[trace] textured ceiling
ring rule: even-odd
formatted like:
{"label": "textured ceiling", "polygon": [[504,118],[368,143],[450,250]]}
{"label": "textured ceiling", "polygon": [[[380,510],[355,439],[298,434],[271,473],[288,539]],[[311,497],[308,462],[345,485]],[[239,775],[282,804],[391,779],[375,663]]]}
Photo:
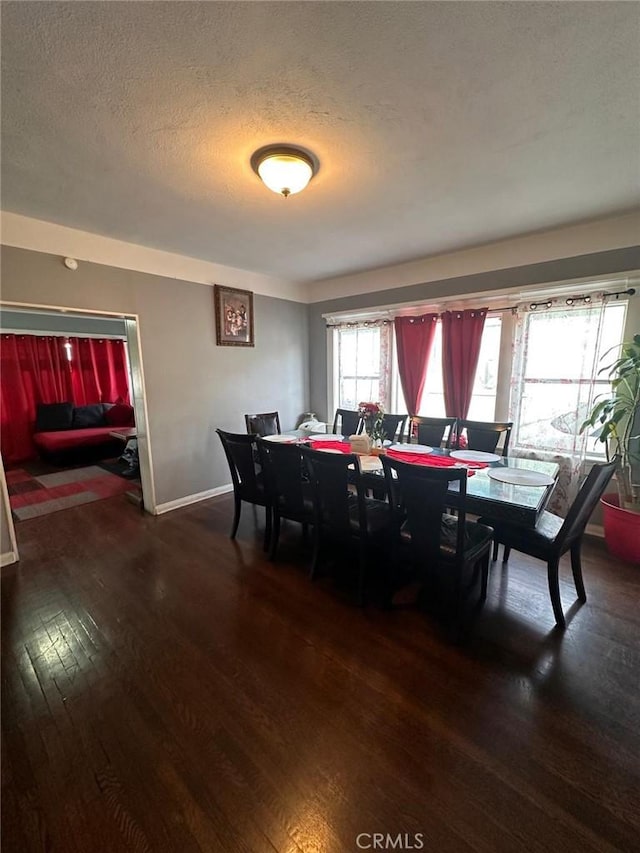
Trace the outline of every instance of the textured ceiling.
{"label": "textured ceiling", "polygon": [[[381,266],[629,209],[638,204],[640,137],[640,7],[637,3],[215,2],[2,2],[2,207],[7,210],[232,266],[306,281]],[[313,150],[321,162],[320,172],[303,194],[285,200],[268,191],[250,170],[249,157],[258,146],[279,142],[298,143]]]}

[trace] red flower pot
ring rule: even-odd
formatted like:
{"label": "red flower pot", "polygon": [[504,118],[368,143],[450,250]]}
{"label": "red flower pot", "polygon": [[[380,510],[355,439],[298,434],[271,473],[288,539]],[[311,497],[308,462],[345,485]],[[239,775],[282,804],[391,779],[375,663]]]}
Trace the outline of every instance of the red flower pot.
{"label": "red flower pot", "polygon": [[617,494],[608,494],[601,498],[605,536],[607,547],[611,554],[623,560],[640,564],[640,514],[619,506],[619,499]]}

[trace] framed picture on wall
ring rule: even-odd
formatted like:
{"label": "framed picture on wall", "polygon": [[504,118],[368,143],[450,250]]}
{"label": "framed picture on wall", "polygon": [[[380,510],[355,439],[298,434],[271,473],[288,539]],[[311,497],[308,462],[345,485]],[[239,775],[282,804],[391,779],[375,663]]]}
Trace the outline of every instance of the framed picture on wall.
{"label": "framed picture on wall", "polygon": [[247,346],[251,347],[255,346],[254,330],[253,292],[215,285],[214,290],[216,326],[216,343],[220,346]]}

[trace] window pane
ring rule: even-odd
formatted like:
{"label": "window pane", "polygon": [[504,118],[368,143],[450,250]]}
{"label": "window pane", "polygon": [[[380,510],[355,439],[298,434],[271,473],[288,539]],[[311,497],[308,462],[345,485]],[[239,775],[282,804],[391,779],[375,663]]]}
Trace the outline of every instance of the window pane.
{"label": "window pane", "polygon": [[422,399],[420,407],[420,414],[429,417],[445,417],[445,410],[444,395],[441,393],[424,393]]}
{"label": "window pane", "polygon": [[[520,377],[516,377],[515,396],[512,405],[516,412],[517,430],[514,444],[524,447],[579,455],[586,449],[589,454],[604,455],[604,448],[593,436],[580,434],[580,427],[592,407],[594,398],[612,392],[609,383],[598,372],[602,366],[599,362],[602,353],[616,347],[622,339],[626,312],[626,302],[605,305],[603,312],[598,306],[572,309],[553,309],[528,316],[526,320]],[[613,351],[607,361],[613,361],[616,355]]]}
{"label": "window pane", "polygon": [[[338,407],[355,409],[361,401],[378,401],[384,399],[384,390],[381,386],[383,371],[381,337],[382,331],[380,326],[355,328],[336,329],[338,344]],[[384,351],[388,352],[388,345]]]}
{"label": "window pane", "polygon": [[[527,317],[528,333],[525,378],[576,380],[591,376],[596,359],[596,348],[598,340],[599,311],[588,308],[549,311],[538,314],[532,313]],[[562,343],[562,357],[558,358],[558,345]]]}
{"label": "window pane", "polygon": [[475,379],[472,397],[468,414],[470,420],[495,421],[495,414],[502,321],[502,317],[488,317],[485,322]]}
{"label": "window pane", "polygon": [[[599,369],[613,362],[618,355],[615,351],[609,352],[619,345],[623,338],[624,328],[626,313],[626,303],[614,303],[607,306],[604,316],[601,340],[598,356],[599,363],[598,368]],[[604,378],[606,374],[602,374],[600,378]],[[604,361],[599,361],[604,357]]]}
{"label": "window pane", "polygon": [[353,409],[357,406],[356,399],[357,395],[356,390],[356,379],[343,379],[341,382],[339,407],[349,409]]}

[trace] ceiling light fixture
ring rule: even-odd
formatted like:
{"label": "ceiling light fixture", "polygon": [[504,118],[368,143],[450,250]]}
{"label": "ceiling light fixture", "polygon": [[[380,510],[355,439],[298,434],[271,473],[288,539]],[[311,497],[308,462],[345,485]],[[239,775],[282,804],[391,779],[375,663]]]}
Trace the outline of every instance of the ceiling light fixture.
{"label": "ceiling light fixture", "polygon": [[311,153],[295,147],[287,146],[268,146],[255,151],[251,158],[251,166],[268,188],[285,197],[299,192],[305,188],[318,169],[318,161]]}

